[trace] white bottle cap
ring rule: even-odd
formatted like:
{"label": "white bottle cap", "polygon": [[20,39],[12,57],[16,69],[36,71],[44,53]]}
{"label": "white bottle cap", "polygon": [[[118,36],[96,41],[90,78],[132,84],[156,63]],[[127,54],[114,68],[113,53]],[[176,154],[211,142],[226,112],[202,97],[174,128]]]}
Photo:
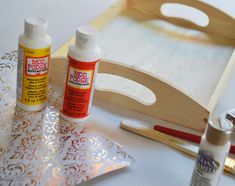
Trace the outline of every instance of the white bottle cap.
{"label": "white bottle cap", "polygon": [[75,43],[76,47],[80,48],[81,49],[87,50],[95,48],[97,44],[98,32],[98,30],[90,26],[79,26],[76,31],[76,41]]}
{"label": "white bottle cap", "polygon": [[32,39],[42,39],[46,36],[47,32],[47,29],[48,23],[46,19],[42,18],[29,17],[25,19],[24,26],[24,34],[27,38]]}

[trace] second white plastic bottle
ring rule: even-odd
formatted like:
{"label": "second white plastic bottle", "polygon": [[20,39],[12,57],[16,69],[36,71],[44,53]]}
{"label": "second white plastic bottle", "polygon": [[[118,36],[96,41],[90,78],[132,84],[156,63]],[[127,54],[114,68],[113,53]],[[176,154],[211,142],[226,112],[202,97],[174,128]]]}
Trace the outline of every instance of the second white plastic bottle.
{"label": "second white plastic bottle", "polygon": [[217,186],[219,182],[220,177],[223,171],[224,165],[225,160],[228,155],[229,150],[231,145],[230,140],[231,135],[233,126],[231,122],[227,120],[220,122],[218,118],[208,122],[207,129],[201,140],[200,147],[195,165],[192,177],[190,186],[199,186],[203,185],[208,186]]}
{"label": "second white plastic bottle", "polygon": [[92,27],[88,26],[79,26],[76,31],[76,38],[75,45],[70,46],[68,52],[67,63],[67,71],[65,79],[65,85],[63,95],[63,101],[61,110],[61,114],[63,118],[69,121],[76,122],[84,121],[89,117],[92,101],[94,89],[94,83],[98,67],[98,64],[101,57],[101,51],[97,44],[98,36],[98,30]]}

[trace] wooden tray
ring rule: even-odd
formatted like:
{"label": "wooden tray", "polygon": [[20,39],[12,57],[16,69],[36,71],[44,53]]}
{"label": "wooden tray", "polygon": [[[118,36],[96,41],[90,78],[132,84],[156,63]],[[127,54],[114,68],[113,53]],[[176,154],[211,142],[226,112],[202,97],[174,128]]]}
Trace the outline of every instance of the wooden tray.
{"label": "wooden tray", "polygon": [[[230,17],[216,8],[202,2],[190,0],[186,1],[178,0],[159,1],[149,0],[119,0],[108,10],[94,20],[91,24],[100,29],[100,45],[104,55],[99,68],[99,73],[96,85],[95,98],[103,99],[116,104],[127,107],[136,111],[191,128],[201,131],[204,130],[208,119],[215,106],[221,92],[226,82],[235,61],[235,55],[233,47],[235,42],[235,21]],[[191,21],[180,18],[164,16],[162,12],[166,3],[176,3],[191,6],[205,12],[210,24],[199,26]],[[74,36],[53,54],[50,81],[60,88],[62,87],[63,77],[65,70],[66,57],[68,45],[74,42]],[[201,17],[196,14],[196,18],[200,21]],[[176,9],[170,9],[170,14]]]}

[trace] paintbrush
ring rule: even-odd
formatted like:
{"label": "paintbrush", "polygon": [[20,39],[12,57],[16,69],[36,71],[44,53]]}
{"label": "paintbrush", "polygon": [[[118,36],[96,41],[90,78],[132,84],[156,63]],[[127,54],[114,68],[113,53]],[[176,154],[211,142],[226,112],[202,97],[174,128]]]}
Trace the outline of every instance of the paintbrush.
{"label": "paintbrush", "polygon": [[[188,142],[184,140],[179,139],[175,137],[162,133],[151,128],[149,128],[143,125],[130,120],[124,120],[122,121],[121,122],[121,128],[125,129],[134,133],[153,140],[158,141],[162,143],[166,144],[171,147],[187,154],[191,156],[196,157],[199,149],[198,146],[191,144]],[[235,160],[231,158],[227,157],[225,161],[225,163],[224,170],[227,172],[235,175]]]}

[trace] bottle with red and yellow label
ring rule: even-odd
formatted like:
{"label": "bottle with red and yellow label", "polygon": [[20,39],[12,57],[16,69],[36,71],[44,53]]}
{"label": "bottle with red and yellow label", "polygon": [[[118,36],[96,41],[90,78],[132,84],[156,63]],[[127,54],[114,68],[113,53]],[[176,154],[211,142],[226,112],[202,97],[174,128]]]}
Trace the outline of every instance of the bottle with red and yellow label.
{"label": "bottle with red and yellow label", "polygon": [[101,51],[97,44],[98,35],[98,31],[94,28],[89,26],[81,26],[77,28],[75,45],[70,46],[68,52],[67,63],[67,71],[65,79],[65,84],[63,96],[63,102],[61,110],[61,114],[64,119],[74,122],[78,122],[86,120],[89,116],[90,107],[92,103],[93,94],[94,90],[94,82],[98,67],[98,65],[101,55]]}
{"label": "bottle with red and yellow label", "polygon": [[17,106],[26,111],[37,111],[42,109],[45,107],[47,99],[48,79],[50,56],[51,39],[49,35],[47,35],[47,28],[48,22],[43,18],[39,18],[29,17],[25,19],[24,26],[24,34],[19,36],[18,60],[17,79]]}

